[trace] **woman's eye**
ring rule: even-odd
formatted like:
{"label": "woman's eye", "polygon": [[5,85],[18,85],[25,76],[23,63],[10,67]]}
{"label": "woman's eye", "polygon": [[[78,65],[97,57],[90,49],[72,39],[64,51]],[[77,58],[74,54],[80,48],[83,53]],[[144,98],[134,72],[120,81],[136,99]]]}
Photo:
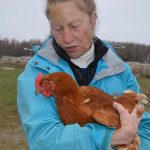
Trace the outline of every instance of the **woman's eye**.
{"label": "woman's eye", "polygon": [[82,22],[75,22],[71,24],[71,27],[76,29],[80,27],[81,23]]}
{"label": "woman's eye", "polygon": [[62,27],[58,26],[52,28],[56,31],[61,31],[62,29]]}
{"label": "woman's eye", "polygon": [[71,25],[71,27],[76,29],[77,27],[78,29],[80,25],[78,24],[75,24]]}
{"label": "woman's eye", "polygon": [[79,27],[78,25],[72,25],[72,28],[76,28],[75,29]]}

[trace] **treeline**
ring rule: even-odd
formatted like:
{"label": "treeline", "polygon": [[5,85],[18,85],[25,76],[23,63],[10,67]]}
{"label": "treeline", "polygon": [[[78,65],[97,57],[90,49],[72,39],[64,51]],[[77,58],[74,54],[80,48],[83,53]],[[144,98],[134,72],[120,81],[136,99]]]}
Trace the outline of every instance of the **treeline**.
{"label": "treeline", "polygon": [[[145,63],[150,63],[150,45],[146,45],[131,43],[124,43],[110,42],[114,48],[115,48],[117,52],[121,57],[124,61],[131,61]],[[41,41],[40,40],[36,40],[24,41],[20,42],[14,39],[10,40],[9,40],[6,38],[2,39],[0,39],[0,56],[11,56],[15,57],[26,56],[32,56],[33,54],[33,52],[32,51],[24,50],[24,48],[27,48],[32,49],[33,45],[41,45]],[[123,45],[126,48],[122,48]]]}
{"label": "treeline", "polygon": [[33,55],[33,51],[25,50],[24,49],[24,48],[31,49],[32,49],[33,45],[41,45],[41,41],[40,40],[36,40],[24,41],[20,42],[14,39],[10,40],[9,40],[6,38],[2,39],[0,39],[0,56],[11,56],[15,57],[26,56],[31,56]]}
{"label": "treeline", "polygon": [[147,63],[145,64],[149,63],[150,65],[150,45],[146,45],[133,43],[119,43],[111,42],[112,46],[114,44],[115,46],[114,47],[118,45],[122,47],[120,48],[116,48],[117,53],[119,54],[124,61],[133,62],[133,61],[136,62]]}

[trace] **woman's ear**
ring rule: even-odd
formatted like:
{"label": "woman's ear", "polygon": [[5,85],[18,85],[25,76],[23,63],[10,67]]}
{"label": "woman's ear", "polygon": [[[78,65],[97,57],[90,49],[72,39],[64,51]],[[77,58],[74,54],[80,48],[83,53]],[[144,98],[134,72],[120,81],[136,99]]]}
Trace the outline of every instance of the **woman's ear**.
{"label": "woman's ear", "polygon": [[96,24],[97,16],[96,12],[93,12],[90,17],[93,30],[94,29],[95,31]]}

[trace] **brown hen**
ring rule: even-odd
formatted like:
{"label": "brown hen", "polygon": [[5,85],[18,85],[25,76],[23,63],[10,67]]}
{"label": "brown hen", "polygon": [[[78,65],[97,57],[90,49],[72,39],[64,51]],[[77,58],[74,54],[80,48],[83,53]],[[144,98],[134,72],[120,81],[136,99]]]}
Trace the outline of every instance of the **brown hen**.
{"label": "brown hen", "polygon": [[[83,126],[87,123],[98,123],[111,127],[120,128],[120,121],[118,112],[113,108],[113,102],[117,102],[121,104],[130,112],[131,112],[136,105],[139,105],[139,108],[137,114],[139,118],[143,113],[144,109],[143,105],[147,103],[147,97],[143,94],[137,94],[130,90],[125,91],[122,96],[117,97],[117,96],[114,97],[109,95],[97,88],[90,86],[83,86],[79,87],[73,78],[69,75],[63,72],[57,72],[55,73],[50,74],[43,76],[45,75],[40,74],[36,77],[35,82],[36,90],[36,94],[41,93],[45,96],[47,97],[54,96],[55,98],[58,111],[60,118],[65,125],[68,124],[72,124],[77,123],[81,126]],[[138,148],[139,142],[137,137],[136,137],[132,144],[124,146],[128,148],[127,150],[138,150]],[[119,145],[118,150],[122,148]]]}

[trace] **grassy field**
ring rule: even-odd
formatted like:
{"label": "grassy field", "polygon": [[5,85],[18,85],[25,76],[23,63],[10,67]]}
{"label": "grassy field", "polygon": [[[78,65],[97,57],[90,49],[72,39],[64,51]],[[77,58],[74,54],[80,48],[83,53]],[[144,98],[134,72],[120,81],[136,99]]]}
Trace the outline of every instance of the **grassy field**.
{"label": "grassy field", "polygon": [[16,102],[16,84],[17,76],[20,74],[21,70],[22,69],[8,70],[2,70],[1,68],[0,73],[0,115],[0,150],[28,150],[27,145],[21,128],[17,111]]}
{"label": "grassy field", "polygon": [[[0,150],[25,150],[29,149],[27,147],[26,141],[23,135],[23,131],[22,131],[17,112],[16,101],[16,81],[18,76],[22,70],[23,69],[6,70],[0,69],[0,113]],[[149,102],[150,100],[150,79],[140,78],[138,78],[138,80],[145,94],[149,97]],[[146,107],[146,111],[149,111],[150,113],[150,102]]]}

